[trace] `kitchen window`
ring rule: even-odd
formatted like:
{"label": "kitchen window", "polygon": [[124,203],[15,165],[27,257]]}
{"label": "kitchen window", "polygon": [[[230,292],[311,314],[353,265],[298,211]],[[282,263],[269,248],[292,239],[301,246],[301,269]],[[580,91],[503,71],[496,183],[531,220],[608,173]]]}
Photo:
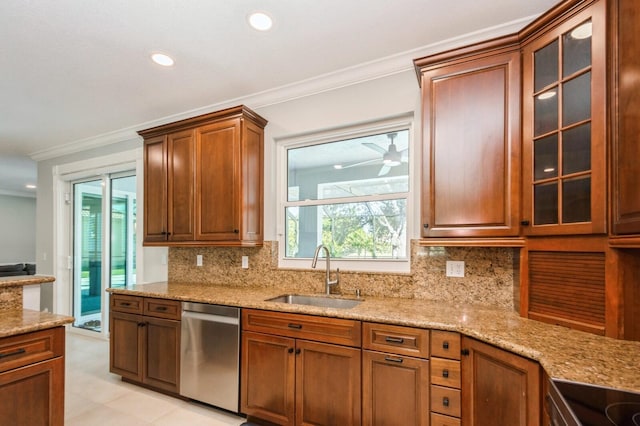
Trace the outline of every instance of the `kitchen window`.
{"label": "kitchen window", "polygon": [[337,266],[351,270],[379,270],[408,271],[408,254],[409,244],[408,219],[411,208],[411,179],[410,168],[411,124],[405,115],[404,120],[393,120],[330,133],[308,135],[302,140],[285,141],[281,145],[279,168],[284,176],[281,183],[280,230],[279,234],[280,266],[308,268],[317,246],[322,243],[329,249],[332,258],[338,261]]}

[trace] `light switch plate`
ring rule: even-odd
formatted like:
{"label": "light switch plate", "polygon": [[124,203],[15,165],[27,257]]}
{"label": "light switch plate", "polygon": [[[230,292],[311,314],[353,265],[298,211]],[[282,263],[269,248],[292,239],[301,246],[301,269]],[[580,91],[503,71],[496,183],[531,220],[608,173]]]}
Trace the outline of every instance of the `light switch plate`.
{"label": "light switch plate", "polygon": [[248,269],[249,267],[249,260],[248,256],[242,256],[241,265],[243,269]]}
{"label": "light switch plate", "polygon": [[199,254],[198,256],[197,254],[196,265],[197,266],[203,266],[203,256]]}
{"label": "light switch plate", "polygon": [[446,276],[449,277],[464,277],[464,261],[446,261]]}

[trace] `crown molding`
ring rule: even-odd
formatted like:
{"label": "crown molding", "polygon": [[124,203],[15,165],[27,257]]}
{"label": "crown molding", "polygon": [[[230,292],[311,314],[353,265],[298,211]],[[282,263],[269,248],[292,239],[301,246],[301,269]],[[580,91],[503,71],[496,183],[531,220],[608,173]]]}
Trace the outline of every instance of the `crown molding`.
{"label": "crown molding", "polygon": [[534,15],[452,38],[421,47],[325,74],[241,97],[230,99],[217,103],[208,105],[114,131],[90,137],[31,153],[30,157],[36,161],[46,160],[128,140],[141,139],[137,134],[138,130],[157,126],[242,104],[248,106],[254,110],[291,101],[358,84],[406,72],[414,72],[413,61],[414,59],[517,32],[538,16]]}

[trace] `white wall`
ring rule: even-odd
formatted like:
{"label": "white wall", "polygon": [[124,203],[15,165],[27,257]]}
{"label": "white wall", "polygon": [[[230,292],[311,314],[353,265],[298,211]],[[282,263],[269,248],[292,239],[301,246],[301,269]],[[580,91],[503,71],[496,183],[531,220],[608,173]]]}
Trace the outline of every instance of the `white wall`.
{"label": "white wall", "polygon": [[[420,134],[419,118],[420,92],[415,72],[411,69],[400,73],[347,86],[263,107],[254,107],[249,99],[244,103],[269,121],[265,133],[265,239],[276,240],[276,200],[274,195],[276,187],[275,159],[276,147],[274,139],[350,125],[394,116],[415,111],[416,139]],[[55,243],[53,217],[51,213],[54,206],[53,193],[53,171],[55,166],[102,156],[141,147],[142,139],[135,139],[38,163],[38,185],[37,236],[36,251],[40,273],[54,273],[54,261],[60,267],[65,264],[65,259],[53,259]],[[166,252],[146,250],[144,262],[145,275],[159,280],[166,279]],[[41,308],[50,308],[54,290],[43,287]],[[58,281],[55,285],[70,285]]]}
{"label": "white wall", "polygon": [[27,262],[32,263],[36,261],[36,199],[31,197],[24,197],[0,194],[0,264],[7,263],[23,263]]}

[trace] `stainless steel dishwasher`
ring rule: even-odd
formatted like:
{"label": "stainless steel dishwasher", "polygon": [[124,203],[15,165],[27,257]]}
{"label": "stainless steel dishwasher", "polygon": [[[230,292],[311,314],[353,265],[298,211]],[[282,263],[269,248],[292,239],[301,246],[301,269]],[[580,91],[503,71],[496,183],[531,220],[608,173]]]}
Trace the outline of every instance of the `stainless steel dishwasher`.
{"label": "stainless steel dishwasher", "polygon": [[240,309],[231,307],[187,302],[183,302],[181,333],[180,394],[189,398],[203,402],[234,412],[239,412],[239,383]]}

